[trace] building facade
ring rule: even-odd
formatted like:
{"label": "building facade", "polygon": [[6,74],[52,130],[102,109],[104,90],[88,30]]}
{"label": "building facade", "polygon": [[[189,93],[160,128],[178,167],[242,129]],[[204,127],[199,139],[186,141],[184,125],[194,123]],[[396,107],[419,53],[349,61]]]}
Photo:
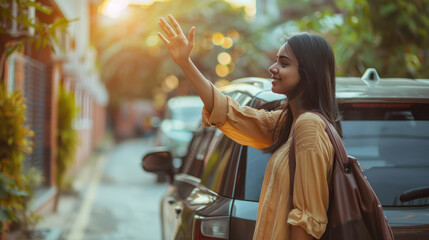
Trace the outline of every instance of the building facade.
{"label": "building facade", "polygon": [[[39,47],[27,41],[22,49],[14,53],[2,62],[3,73],[1,77],[1,81],[9,91],[20,90],[26,99],[27,111],[26,109],[27,123],[34,132],[33,143],[33,152],[27,155],[25,161],[25,167],[33,166],[40,170],[45,180],[43,184],[37,191],[37,198],[33,208],[40,211],[52,210],[53,197],[57,192],[55,184],[55,165],[57,118],[57,100],[59,85],[63,84],[69,91],[73,91],[80,110],[78,118],[74,123],[74,128],[79,132],[79,144],[74,165],[69,172],[69,176],[77,173],[88,158],[90,154],[100,143],[105,133],[106,123],[106,106],[108,102],[108,93],[100,80],[96,64],[97,53],[90,45],[90,32],[91,20],[90,13],[91,1],[87,0],[37,0],[37,2],[53,10],[51,14],[44,14],[31,7],[26,11],[30,19],[34,18],[47,24],[51,24],[56,20],[62,18],[73,20],[67,27],[67,33],[59,31],[55,33],[59,41],[50,47]],[[34,30],[21,28],[13,23],[2,20],[1,25],[6,26],[6,32],[2,36],[2,49],[4,50],[6,46],[29,36],[34,36]],[[21,10],[17,9],[17,0],[11,0],[6,2],[10,8],[11,13],[19,15]]]}

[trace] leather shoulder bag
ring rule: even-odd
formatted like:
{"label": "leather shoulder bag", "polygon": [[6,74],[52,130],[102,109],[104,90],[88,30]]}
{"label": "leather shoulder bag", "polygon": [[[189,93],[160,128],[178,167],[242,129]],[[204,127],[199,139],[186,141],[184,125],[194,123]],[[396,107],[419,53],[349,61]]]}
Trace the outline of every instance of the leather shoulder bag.
{"label": "leather shoulder bag", "polygon": [[[329,207],[327,212],[328,220],[327,228],[321,238],[324,240],[340,240],[344,239],[351,240],[389,240],[394,239],[392,231],[383,213],[382,206],[375,193],[364,175],[360,166],[356,158],[347,155],[342,140],[331,123],[327,121],[323,115],[317,112],[313,112],[321,117],[326,124],[326,131],[334,148],[335,153],[330,185],[329,202]],[[290,189],[291,199],[293,199],[293,187],[296,164],[295,153],[295,142],[293,133],[289,153],[290,181],[291,185]]]}

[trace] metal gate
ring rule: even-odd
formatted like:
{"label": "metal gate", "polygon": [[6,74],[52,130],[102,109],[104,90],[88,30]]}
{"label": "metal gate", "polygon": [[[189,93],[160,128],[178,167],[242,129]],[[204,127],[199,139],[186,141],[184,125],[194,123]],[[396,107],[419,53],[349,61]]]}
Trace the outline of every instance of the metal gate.
{"label": "metal gate", "polygon": [[26,111],[27,123],[34,133],[33,142],[33,152],[26,155],[25,167],[36,167],[43,175],[46,178],[48,174],[46,173],[45,140],[45,123],[47,120],[46,111],[47,99],[46,92],[47,94],[46,85],[46,66],[40,62],[23,55],[14,55],[15,63],[15,71],[23,73],[24,79],[24,84],[23,95],[26,99],[26,103],[27,107]]}

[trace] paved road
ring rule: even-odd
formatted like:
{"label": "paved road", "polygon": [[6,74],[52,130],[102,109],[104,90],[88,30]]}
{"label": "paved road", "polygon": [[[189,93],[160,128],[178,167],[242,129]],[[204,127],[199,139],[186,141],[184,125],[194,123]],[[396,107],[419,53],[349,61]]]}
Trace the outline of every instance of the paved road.
{"label": "paved road", "polygon": [[155,183],[155,175],[143,171],[140,166],[141,158],[152,146],[152,138],[129,140],[116,146],[109,152],[91,160],[83,170],[76,182],[79,194],[64,196],[60,203],[59,213],[46,216],[44,220],[39,224],[38,228],[62,228],[62,239],[71,240],[156,240],[161,239],[159,212],[159,202],[166,189],[166,184]]}

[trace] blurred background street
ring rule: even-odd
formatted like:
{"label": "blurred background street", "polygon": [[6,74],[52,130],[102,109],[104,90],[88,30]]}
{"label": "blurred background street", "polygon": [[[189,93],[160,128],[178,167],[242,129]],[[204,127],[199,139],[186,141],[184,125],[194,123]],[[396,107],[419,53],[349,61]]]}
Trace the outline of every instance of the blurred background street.
{"label": "blurred background street", "polygon": [[67,193],[61,198],[57,213],[46,214],[37,226],[39,231],[48,230],[60,235],[60,239],[87,240],[118,239],[141,240],[154,240],[161,239],[161,232],[159,214],[161,196],[166,192],[166,183],[157,183],[155,174],[145,173],[141,168],[141,158],[153,145],[153,138],[149,137],[124,141],[116,146],[111,146],[104,151],[94,154],[85,166],[74,183],[76,192]]}

